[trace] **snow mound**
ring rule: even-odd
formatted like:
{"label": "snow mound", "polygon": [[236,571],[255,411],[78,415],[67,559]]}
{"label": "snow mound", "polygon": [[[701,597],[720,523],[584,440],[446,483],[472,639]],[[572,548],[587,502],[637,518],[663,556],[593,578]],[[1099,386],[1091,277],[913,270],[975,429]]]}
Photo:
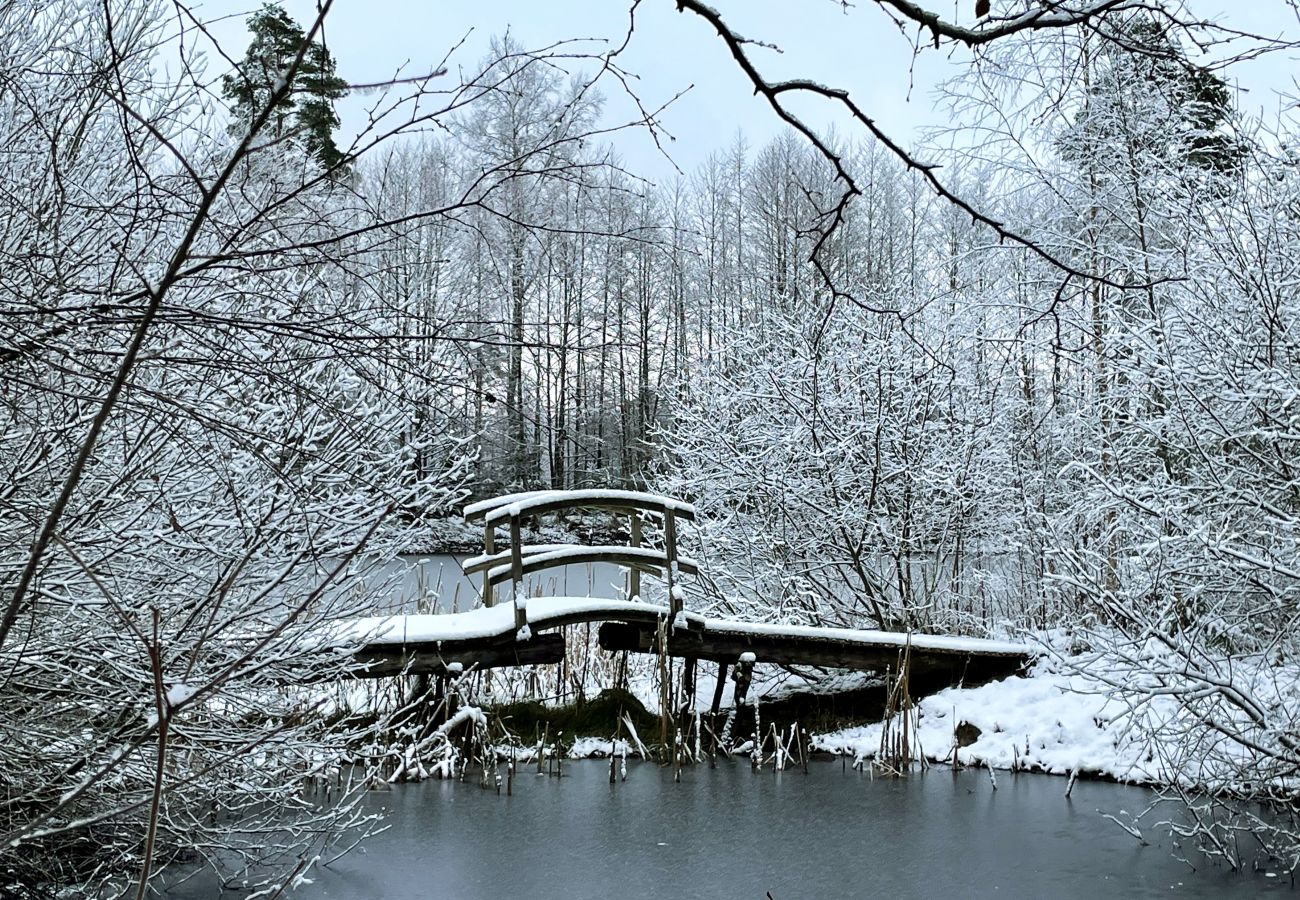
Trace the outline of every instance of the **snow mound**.
{"label": "snow mound", "polygon": [[[1059,774],[1078,772],[1132,782],[1169,782],[1178,776],[1162,762],[1163,756],[1132,724],[1130,709],[1105,694],[1101,685],[1081,675],[1055,671],[1050,661],[1039,662],[1029,677],[1011,677],[974,688],[949,688],[920,701],[917,736],[927,759],[950,762],[955,751],[957,764],[1009,769],[1016,768]],[[872,759],[880,749],[882,724],[875,723],[819,735],[814,739],[814,748],[852,755],[857,759]],[[979,731],[962,728],[969,745],[957,747],[956,730],[964,723]]]}

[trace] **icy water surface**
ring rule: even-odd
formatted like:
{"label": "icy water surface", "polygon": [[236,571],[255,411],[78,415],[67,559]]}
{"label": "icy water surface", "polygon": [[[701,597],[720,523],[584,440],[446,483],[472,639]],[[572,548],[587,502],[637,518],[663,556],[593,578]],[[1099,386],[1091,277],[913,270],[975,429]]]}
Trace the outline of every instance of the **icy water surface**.
{"label": "icy water surface", "polygon": [[[394,560],[381,567],[366,580],[374,613],[414,613],[463,611],[478,606],[482,575],[466,577],[461,570],[461,561],[469,557],[448,554],[409,554]],[[566,596],[622,597],[625,589],[625,573],[616,566],[602,563],[559,567],[524,577],[527,595]],[[498,588],[500,598],[509,597],[509,585]]]}
{"label": "icy water surface", "polygon": [[744,763],[684,769],[680,785],[665,768],[630,762],[627,782],[609,785],[607,762],[565,763],[563,779],[522,773],[511,797],[467,783],[427,782],[373,794],[371,802],[388,810],[391,829],[328,868],[312,872],[313,882],[287,895],[305,900],[325,898],[595,900],[714,898],[813,900],[836,898],[1108,898],[1296,896],[1288,880],[1201,867],[1196,871],[1172,858],[1167,837],[1150,829],[1145,847],[1100,814],[1140,810],[1150,797],[1145,790],[1080,781],[1067,801],[1065,778],[999,773],[995,792],[985,771],[932,771],[899,781],[844,771],[838,761],[811,764],[810,772],[754,773]]}

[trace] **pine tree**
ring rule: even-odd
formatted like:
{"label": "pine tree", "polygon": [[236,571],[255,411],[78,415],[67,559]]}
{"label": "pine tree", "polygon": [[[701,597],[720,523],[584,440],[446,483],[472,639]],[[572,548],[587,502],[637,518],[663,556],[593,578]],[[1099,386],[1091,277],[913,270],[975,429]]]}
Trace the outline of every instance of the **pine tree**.
{"label": "pine tree", "polygon": [[[347,83],[336,74],[334,59],[325,45],[312,41],[295,73],[290,90],[272,117],[271,124],[278,139],[290,130],[299,136],[306,151],[327,170],[335,170],[344,163],[345,157],[334,142],[333,131],[340,123],[332,102],[345,95]],[[296,58],[306,38],[303,31],[278,4],[267,4],[248,20],[252,40],[238,71],[223,77],[223,96],[231,103],[237,122],[245,122],[269,100],[273,87]]]}
{"label": "pine tree", "polygon": [[1104,46],[1088,90],[1090,97],[1074,128],[1059,142],[1063,156],[1076,162],[1088,155],[1105,159],[1102,170],[1122,169],[1133,154],[1142,155],[1150,162],[1183,172],[1185,176],[1232,174],[1239,171],[1246,146],[1232,130],[1233,110],[1229,89],[1223,78],[1206,68],[1192,63],[1168,31],[1146,17],[1137,17],[1121,29],[1122,40]]}

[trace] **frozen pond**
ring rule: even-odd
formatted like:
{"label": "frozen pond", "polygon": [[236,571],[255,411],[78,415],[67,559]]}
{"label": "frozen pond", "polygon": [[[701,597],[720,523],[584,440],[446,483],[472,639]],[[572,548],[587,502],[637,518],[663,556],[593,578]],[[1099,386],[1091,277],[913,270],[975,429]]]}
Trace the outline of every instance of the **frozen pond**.
{"label": "frozen pond", "polygon": [[[461,569],[461,561],[469,557],[447,554],[411,554],[392,561],[365,581],[372,586],[369,591],[375,613],[449,612],[454,609],[463,611],[478,605],[482,584],[481,574],[466,578]],[[621,597],[625,590],[626,572],[618,567],[606,564],[561,567],[525,576],[527,595],[566,596]],[[503,599],[509,595],[509,584],[498,588],[498,596]]]}
{"label": "frozen pond", "polygon": [[[1232,873],[1197,862],[1197,871],[1171,857],[1168,837],[1149,827],[1146,847],[1101,815],[1140,810],[1150,797],[1146,790],[1080,781],[1067,801],[1064,778],[999,773],[995,792],[986,771],[934,771],[899,780],[843,771],[839,761],[813,763],[807,776],[800,770],[753,773],[745,763],[685,769],[680,784],[657,765],[629,763],[628,781],[611,786],[606,762],[566,763],[563,778],[520,774],[512,797],[468,783],[431,781],[371,794],[370,802],[387,810],[391,829],[327,868],[312,872],[313,882],[288,895],[305,900],[332,898],[497,900],[508,897],[548,900],[627,900],[631,898],[742,898],[757,900],[839,900],[843,898],[1141,898],[1294,895],[1289,879]],[[213,895],[192,882],[169,896],[185,898]]]}

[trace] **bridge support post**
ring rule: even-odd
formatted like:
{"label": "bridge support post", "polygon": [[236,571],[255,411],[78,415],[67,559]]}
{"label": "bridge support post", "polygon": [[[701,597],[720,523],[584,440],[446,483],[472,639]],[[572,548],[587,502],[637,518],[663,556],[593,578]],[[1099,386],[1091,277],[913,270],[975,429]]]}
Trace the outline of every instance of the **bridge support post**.
{"label": "bridge support post", "polygon": [[711,715],[717,716],[720,710],[728,667],[728,663],[724,660],[720,660],[718,664],[717,678],[711,708]]}
{"label": "bridge support post", "polygon": [[682,673],[683,687],[683,702],[680,715],[680,729],[683,734],[687,733],[692,725],[692,718],[696,709],[697,683],[697,659],[689,657],[684,660]]}
{"label": "bridge support post", "polygon": [[665,511],[664,518],[664,533],[666,562],[665,573],[665,579],[669,600],[669,609],[670,627],[674,625],[683,607],[679,589],[676,584],[677,567],[676,526],[676,519],[674,511],[670,508]]}
{"label": "bridge support post", "polygon": [[516,632],[522,631],[527,626],[526,599],[521,597],[521,592],[524,590],[520,518],[518,514],[512,514],[510,518],[511,570],[515,622]]}
{"label": "bridge support post", "polygon": [[[630,519],[630,547],[639,549],[642,539],[642,525],[639,512],[633,509]],[[641,591],[641,574],[639,569],[632,567],[629,571],[629,599],[639,599]]]}
{"label": "bridge support post", "polygon": [[734,668],[732,677],[735,682],[735,688],[733,692],[733,705],[738,707],[745,705],[747,693],[752,681],[754,665],[756,661],[754,652],[743,652],[739,656]]}
{"label": "bridge support post", "polygon": [[[495,605],[495,589],[490,579],[490,572],[486,568],[483,573],[482,601],[484,606],[491,607]],[[495,527],[491,524],[484,524],[484,555],[490,557],[495,554]]]}

